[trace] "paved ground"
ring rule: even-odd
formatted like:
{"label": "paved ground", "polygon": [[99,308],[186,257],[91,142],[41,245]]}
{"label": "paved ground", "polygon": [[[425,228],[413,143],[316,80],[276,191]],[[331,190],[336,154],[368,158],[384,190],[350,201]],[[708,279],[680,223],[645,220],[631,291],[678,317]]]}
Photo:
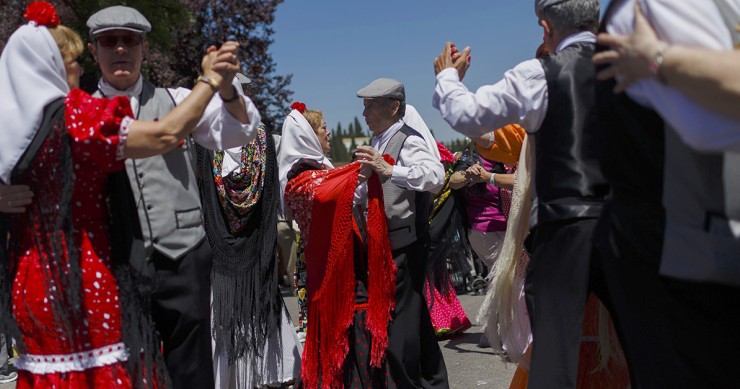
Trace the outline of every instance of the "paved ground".
{"label": "paved ground", "polygon": [[[481,332],[480,326],[474,326],[465,333],[439,342],[446,362],[451,389],[469,389],[473,388],[502,389],[507,389],[515,370],[514,365],[502,363],[499,357],[492,352],[490,348],[481,348],[477,347]],[[482,296],[461,295],[460,299],[464,308],[472,320],[477,313],[477,309],[483,300]],[[285,300],[291,315],[295,316],[297,309],[296,298],[288,296]],[[15,384],[0,384],[0,389],[15,389]]]}

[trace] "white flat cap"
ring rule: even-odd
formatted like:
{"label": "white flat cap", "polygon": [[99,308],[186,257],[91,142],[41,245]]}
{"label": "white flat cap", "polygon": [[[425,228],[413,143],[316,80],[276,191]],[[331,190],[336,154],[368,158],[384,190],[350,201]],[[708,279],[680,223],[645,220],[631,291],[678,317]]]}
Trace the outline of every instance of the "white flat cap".
{"label": "white flat cap", "polygon": [[403,84],[396,80],[385,78],[380,78],[373,81],[363,88],[357,91],[357,97],[362,98],[388,98],[405,101],[405,90]]}
{"label": "white flat cap", "polygon": [[542,11],[546,8],[555,5],[569,1],[571,0],[535,0],[535,12],[537,16],[540,16]]}
{"label": "white flat cap", "polygon": [[145,17],[140,12],[133,8],[124,6],[112,6],[103,9],[90,16],[86,23],[90,30],[90,36],[106,31],[121,29],[135,32],[143,34],[151,31],[151,25]]}
{"label": "white flat cap", "polygon": [[238,81],[242,86],[251,84],[252,80],[245,75],[241,73],[236,73],[236,77]]}

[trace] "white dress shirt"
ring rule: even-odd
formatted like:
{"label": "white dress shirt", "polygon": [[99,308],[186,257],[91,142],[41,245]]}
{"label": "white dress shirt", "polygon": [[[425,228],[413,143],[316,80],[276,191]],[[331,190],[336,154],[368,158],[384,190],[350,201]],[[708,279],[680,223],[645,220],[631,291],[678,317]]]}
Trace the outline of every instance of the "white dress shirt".
{"label": "white dress shirt", "polygon": [[[503,79],[496,84],[483,86],[473,93],[460,81],[457,70],[453,68],[444,69],[437,76],[437,82],[433,97],[433,106],[440,111],[445,121],[455,130],[469,137],[479,137],[491,131],[512,123],[519,124],[529,133],[535,133],[541,126],[547,112],[548,102],[547,82],[545,76],[545,71],[539,59],[532,59],[523,62],[506,72]],[[580,32],[567,37],[555,48],[558,52],[573,44],[583,42],[595,42],[596,38],[592,32]]]}
{"label": "white dress shirt", "polygon": [[[444,185],[445,175],[444,168],[440,161],[429,149],[423,137],[411,136],[406,139],[393,168],[390,180],[393,184],[405,189],[424,192],[436,192]],[[385,131],[372,139],[371,146],[379,152],[383,154],[390,140],[405,124],[403,120],[399,120]],[[355,192],[354,204],[366,204],[367,194],[367,183],[361,183]]]}
{"label": "white dress shirt", "polygon": [[[256,137],[256,132],[261,120],[261,116],[253,102],[241,93],[241,87],[234,78],[233,84],[245,103],[249,124],[243,124],[229,113],[217,93],[209,103],[191,135],[196,142],[209,149],[216,150],[241,146],[247,144]],[[143,81],[141,76],[136,84],[127,90],[119,91],[101,79],[97,87],[105,97],[124,95],[129,97],[134,115],[138,117],[141,92],[143,88]],[[176,104],[180,104],[191,92],[188,88],[167,88]]]}
{"label": "white dress shirt", "polygon": [[[709,110],[695,103],[682,93],[653,79],[644,79],[627,88],[627,94],[638,103],[656,110],[676,131],[685,142],[696,149],[705,151],[740,150],[740,122]],[[733,46],[731,36],[719,10],[712,1],[700,0],[640,0],[643,12],[661,40],[674,44],[718,50],[731,50]],[[614,12],[607,25],[607,31],[612,34],[625,35],[633,32],[634,8],[634,0],[630,0],[622,3]],[[740,11],[740,0],[727,0],[727,5]]]}

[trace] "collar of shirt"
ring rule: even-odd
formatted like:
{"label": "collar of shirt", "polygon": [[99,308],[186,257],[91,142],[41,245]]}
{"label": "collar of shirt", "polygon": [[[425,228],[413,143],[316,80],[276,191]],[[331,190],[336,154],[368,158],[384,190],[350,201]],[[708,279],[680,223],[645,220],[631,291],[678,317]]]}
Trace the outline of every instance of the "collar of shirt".
{"label": "collar of shirt", "polygon": [[112,86],[101,78],[98,84],[98,88],[105,97],[109,98],[117,96],[127,96],[130,100],[132,111],[137,114],[139,103],[139,97],[143,89],[143,78],[140,76],[136,83],[131,87],[125,90],[119,90]]}
{"label": "collar of shirt", "polygon": [[589,31],[583,31],[570,35],[562,40],[556,49],[556,52],[558,52],[569,46],[574,44],[583,42],[594,43],[596,42],[596,35]]}
{"label": "collar of shirt", "polygon": [[385,131],[371,140],[371,146],[382,154],[387,145],[389,141],[393,136],[397,132],[403,127],[404,123],[402,119],[400,119],[392,125]]}

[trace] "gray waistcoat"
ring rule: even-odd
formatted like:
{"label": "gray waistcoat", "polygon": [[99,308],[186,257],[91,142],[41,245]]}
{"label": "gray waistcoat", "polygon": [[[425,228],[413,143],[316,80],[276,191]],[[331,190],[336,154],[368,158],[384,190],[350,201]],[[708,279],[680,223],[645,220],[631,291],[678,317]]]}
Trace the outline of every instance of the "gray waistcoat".
{"label": "gray waistcoat", "polygon": [[[163,155],[134,160],[130,159],[126,160],[126,169],[137,205],[138,212],[146,247],[148,253],[155,249],[171,259],[177,259],[196,246],[206,236],[202,223],[201,206],[197,181],[194,172],[195,150],[189,138],[182,147],[178,147]],[[155,87],[148,82],[144,82],[137,119],[151,121],[162,118],[174,108],[175,104],[167,89]]]}
{"label": "gray waistcoat", "polygon": [[663,202],[666,209],[666,225],[663,255],[661,263],[661,274],[682,279],[713,282],[740,286],[740,240],[733,235],[729,223],[740,223],[740,153],[710,154],[697,152],[684,143],[673,129],[666,129],[666,152]]}
{"label": "gray waistcoat", "polygon": [[[414,243],[418,237],[422,237],[427,231],[427,221],[432,195],[427,192],[419,192],[399,187],[392,183],[389,178],[382,183],[385,209],[389,234],[389,239],[392,251]],[[397,161],[405,140],[410,136],[422,136],[417,132],[405,124],[389,141],[383,153],[388,154]]]}

